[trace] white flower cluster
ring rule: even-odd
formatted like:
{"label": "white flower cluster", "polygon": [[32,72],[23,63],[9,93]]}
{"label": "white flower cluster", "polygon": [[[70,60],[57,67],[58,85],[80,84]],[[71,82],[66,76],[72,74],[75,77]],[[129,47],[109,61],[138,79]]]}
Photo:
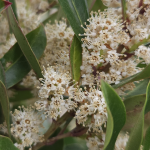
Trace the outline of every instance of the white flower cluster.
{"label": "white flower cluster", "polygon": [[[50,64],[52,66],[56,64],[62,65],[59,68],[60,71],[60,68],[62,73],[64,70],[70,74],[71,76],[71,70],[69,56],[69,52],[71,41],[73,37],[74,34],[72,29],[70,28],[72,27],[67,27],[66,21],[63,19],[64,20],[57,22],[56,20],[55,24],[53,24],[47,23],[45,27],[46,34],[47,38],[47,45],[43,55],[40,61],[41,66],[47,66],[47,64]],[[24,86],[29,87],[34,85],[33,90],[34,95],[37,96],[38,91],[34,87],[39,85],[39,83],[35,75],[32,70],[23,80],[21,84]]]}
{"label": "white flower cluster", "polygon": [[44,139],[42,133],[40,133],[40,128],[44,127],[43,126],[43,121],[41,115],[42,114],[38,114],[33,107],[30,107],[26,108],[22,106],[22,108],[20,107],[19,106],[20,110],[15,109],[14,113],[10,114],[12,115],[12,120],[13,124],[11,126],[11,132],[14,137],[18,140],[21,140],[21,143],[19,143],[20,146],[24,147],[31,147],[33,143],[36,144],[36,143],[44,141]]}
{"label": "white flower cluster", "polygon": [[105,138],[105,134],[103,133],[102,132],[101,138],[100,140],[97,136],[93,137],[89,137],[87,141],[85,142],[87,142],[87,146],[89,149],[90,150],[103,150]]}
{"label": "white flower cluster", "polygon": [[87,126],[89,127],[89,131],[98,132],[102,131],[102,130],[101,126],[106,123],[107,119],[107,114],[106,105],[102,92],[98,89],[94,88],[96,87],[91,87],[88,92],[86,88],[84,90],[81,88],[72,88],[68,90],[69,96],[70,96],[69,99],[72,100],[73,100],[79,103],[79,106],[77,110],[76,111],[75,117],[77,120],[78,124],[82,124],[83,126]]}
{"label": "white flower cluster", "polygon": [[121,133],[118,135],[118,137],[115,144],[115,150],[125,150],[125,148],[127,144],[129,137],[128,133],[125,134]]}
{"label": "white flower cluster", "polygon": [[[39,92],[39,97],[42,99],[35,103],[37,110],[46,112],[45,113],[46,117],[50,117],[56,120],[61,114],[64,107],[68,111],[75,110],[76,112],[75,117],[77,120],[78,124],[81,124],[89,127],[89,131],[99,132],[103,129],[101,127],[107,120],[107,115],[106,104],[101,91],[98,88],[92,87],[88,90],[87,91],[86,87],[83,89],[75,85],[69,86],[71,78],[70,77],[68,73],[62,72],[58,70],[60,68],[58,66],[54,67],[49,67],[45,70],[43,75],[45,79],[40,79],[41,83],[41,86]],[[69,98],[64,100],[62,95],[66,95],[70,97]]]}
{"label": "white flower cluster", "polygon": [[53,24],[47,23],[45,27],[45,28],[47,39],[47,44],[46,49],[43,56],[40,61],[40,64],[45,66],[48,64],[53,65],[56,63],[60,65],[61,65],[62,70],[70,71],[70,67],[69,52],[70,46],[74,33],[71,27],[67,27],[67,25],[65,19],[61,20],[63,21],[55,21],[55,24],[51,25]]}
{"label": "white flower cluster", "polygon": [[150,56],[150,48],[142,45],[143,46],[139,46],[137,50],[135,51],[135,55],[138,56],[139,59],[142,58],[146,64],[150,64],[150,58],[149,60]]}

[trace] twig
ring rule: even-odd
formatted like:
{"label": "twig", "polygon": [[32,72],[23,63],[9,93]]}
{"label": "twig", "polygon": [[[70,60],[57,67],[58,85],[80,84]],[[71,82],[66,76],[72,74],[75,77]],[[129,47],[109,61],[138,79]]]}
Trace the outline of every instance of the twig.
{"label": "twig", "polygon": [[143,7],[143,0],[140,0],[139,5],[139,9],[142,5]]}
{"label": "twig", "polygon": [[58,135],[59,135],[63,134],[70,122],[71,122],[72,118],[69,118],[66,122],[63,128],[59,133]]}
{"label": "twig", "polygon": [[57,136],[52,138],[49,140],[48,141],[46,144],[47,145],[51,145],[55,143],[57,141],[64,138],[69,137],[77,137],[81,136],[87,132],[88,128],[86,127],[80,126],[78,126],[71,131],[67,133],[60,135]]}
{"label": "twig", "polygon": [[[72,118],[74,116],[72,114],[73,112],[68,113],[70,112],[66,112],[63,116],[56,121],[55,122],[53,121],[52,125],[50,127],[46,133],[45,132],[44,138],[46,142],[47,140],[56,130],[62,123],[65,123],[63,122],[69,118]],[[41,143],[38,143],[34,146],[33,146],[32,150],[36,150],[44,146],[45,144],[45,142]]]}

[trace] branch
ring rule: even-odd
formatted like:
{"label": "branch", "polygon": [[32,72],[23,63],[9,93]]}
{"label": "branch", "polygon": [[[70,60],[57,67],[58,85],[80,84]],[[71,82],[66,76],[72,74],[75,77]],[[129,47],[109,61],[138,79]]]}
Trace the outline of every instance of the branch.
{"label": "branch", "polygon": [[[66,112],[63,116],[56,121],[53,121],[52,124],[48,130],[44,135],[44,138],[46,142],[47,140],[56,130],[60,125],[64,123],[67,119],[72,118],[73,118],[74,114],[73,116],[74,112]],[[42,147],[47,143],[44,142],[42,143],[38,143],[34,146],[33,146],[32,150],[36,150]]]}
{"label": "branch", "polygon": [[86,127],[80,126],[78,126],[71,131],[67,133],[60,135],[57,136],[52,138],[49,140],[48,139],[48,143],[45,144],[47,145],[51,145],[55,143],[57,141],[64,138],[69,137],[77,137],[81,136],[87,132],[88,128]]}

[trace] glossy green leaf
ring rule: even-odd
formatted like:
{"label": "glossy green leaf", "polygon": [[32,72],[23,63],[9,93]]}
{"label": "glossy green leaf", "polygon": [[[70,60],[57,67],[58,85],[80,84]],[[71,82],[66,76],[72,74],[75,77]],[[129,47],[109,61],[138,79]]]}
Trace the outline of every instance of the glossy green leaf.
{"label": "glossy green leaf", "polygon": [[82,50],[81,43],[76,36],[74,36],[73,41],[71,45],[70,54],[70,60],[71,64],[72,72],[73,79],[77,82],[79,82],[81,74],[80,66],[82,65]]}
{"label": "glossy green leaf", "polygon": [[[26,59],[23,55],[17,42],[4,56],[0,61],[1,61],[3,66],[7,69],[5,69],[6,79],[6,83],[8,89],[20,81],[26,76],[31,69],[31,68]],[[42,55],[45,49],[46,45],[46,36],[44,28],[41,24],[39,27],[31,32],[26,36],[33,51],[37,58],[39,59]],[[10,63],[12,64],[8,67],[10,68],[6,68],[6,66],[9,62]]]}
{"label": "glossy green leaf", "polygon": [[6,8],[12,4],[13,3],[11,3],[7,1],[0,0],[0,13],[2,13]]}
{"label": "glossy green leaf", "polygon": [[42,78],[43,76],[41,72],[42,72],[40,66],[36,57],[32,50],[31,46],[29,45],[28,41],[24,35],[17,22],[11,7],[10,6],[7,10],[8,18],[10,24],[13,32],[21,49],[28,62],[36,74],[38,78]]}
{"label": "glossy green leaf", "polygon": [[149,42],[150,36],[147,38],[146,38],[141,41],[134,44],[129,50],[131,52],[135,51],[139,46],[148,42]]}
{"label": "glossy green leaf", "polygon": [[10,0],[8,1],[12,3],[12,5],[11,5],[16,19],[18,20],[17,10],[16,5],[16,1],[14,0]]}
{"label": "glossy green leaf", "polygon": [[20,150],[18,148],[14,146],[13,142],[7,137],[0,135],[0,150]]}
{"label": "glossy green leaf", "polygon": [[146,132],[146,133],[143,146],[143,150],[149,150],[150,148],[150,127],[149,127]]}
{"label": "glossy green leaf", "polygon": [[5,81],[5,73],[2,65],[0,61],[0,82],[1,80],[4,85],[6,84]]}
{"label": "glossy green leaf", "polygon": [[136,74],[126,78],[120,81],[121,82],[115,85],[113,85],[113,89],[114,87],[115,89],[120,87],[126,84],[134,81],[138,81],[142,79],[145,79],[150,77],[150,70],[149,72],[150,68],[150,65],[149,65],[144,69],[142,69],[144,70]]}
{"label": "glossy green leaf", "polygon": [[126,18],[126,0],[121,0],[122,6],[122,11],[123,19],[125,22]]}
{"label": "glossy green leaf", "polygon": [[87,2],[86,0],[58,0],[65,14],[66,15],[69,22],[76,35],[78,38],[79,39],[83,38],[79,36],[79,34],[83,34],[84,32],[83,28],[80,26],[85,24],[83,23],[86,22],[89,17],[88,7]]}
{"label": "glossy green leaf", "polygon": [[101,84],[103,95],[105,99],[107,106],[108,119],[107,124],[106,137],[105,139],[104,150],[109,150],[114,148],[115,142],[120,131],[124,125],[126,120],[126,112],[125,107],[122,101],[115,91],[114,90],[110,85],[103,81],[102,80]]}
{"label": "glossy green leaf", "polygon": [[134,128],[133,128],[128,141],[126,148],[126,150],[130,150],[137,149],[137,150],[139,149],[143,139],[144,123],[144,116],[149,110],[150,112],[150,82],[147,88],[146,95],[146,100],[144,106],[140,115],[136,123],[135,124]]}
{"label": "glossy green leaf", "polygon": [[11,135],[10,132],[10,114],[9,103],[9,99],[8,98],[6,89],[3,83],[2,82],[1,80],[0,82],[0,100],[3,112],[3,114],[5,118],[6,122],[9,135],[10,136]]}
{"label": "glossy green leaf", "polygon": [[146,94],[147,84],[148,86],[149,80],[150,79],[146,79],[142,81],[133,89],[133,90],[128,93],[126,93],[128,94],[124,97],[127,98],[138,95],[145,94]]}

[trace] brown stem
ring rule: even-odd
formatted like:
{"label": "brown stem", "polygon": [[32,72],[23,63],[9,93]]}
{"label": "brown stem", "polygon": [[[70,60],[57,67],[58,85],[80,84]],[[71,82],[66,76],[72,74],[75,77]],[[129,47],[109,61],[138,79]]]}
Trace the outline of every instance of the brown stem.
{"label": "brown stem", "polygon": [[86,127],[80,126],[78,126],[71,131],[67,133],[60,135],[57,136],[52,138],[49,140],[48,139],[48,143],[45,144],[47,145],[51,145],[55,143],[57,141],[64,138],[69,137],[77,137],[81,136],[87,132],[88,128]]}
{"label": "brown stem", "polygon": [[117,53],[121,53],[124,47],[124,45],[120,44],[117,49]]}
{"label": "brown stem", "polygon": [[51,145],[55,143],[55,142],[59,140],[67,137],[71,137],[71,135],[72,137],[71,132],[67,132],[69,133],[59,135],[55,137],[54,137],[47,141],[46,145]]}
{"label": "brown stem", "polygon": [[[46,142],[47,140],[56,130],[63,122],[64,124],[64,120],[65,121],[68,119],[73,117],[74,115],[73,116],[74,112],[66,112],[63,116],[56,121],[53,121],[52,124],[48,130],[44,135],[44,138]],[[34,146],[33,146],[32,150],[37,150],[45,145],[45,142],[41,143],[38,143]]]}
{"label": "brown stem", "polygon": [[71,122],[72,118],[71,118],[67,120],[63,128],[59,133],[58,135],[59,135],[63,134],[70,122]]}
{"label": "brown stem", "polygon": [[143,7],[143,0],[140,0],[139,5],[139,9],[142,5]]}

